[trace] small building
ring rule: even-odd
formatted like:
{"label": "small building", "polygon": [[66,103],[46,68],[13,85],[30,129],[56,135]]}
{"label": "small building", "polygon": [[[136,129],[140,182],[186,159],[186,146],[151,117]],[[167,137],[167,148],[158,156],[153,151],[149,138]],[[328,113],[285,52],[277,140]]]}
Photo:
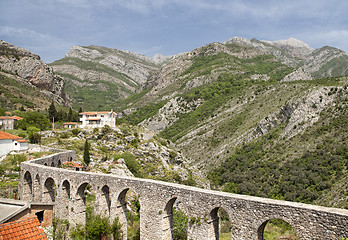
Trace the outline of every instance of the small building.
{"label": "small building", "polygon": [[30,202],[18,200],[0,198],[0,224],[26,219],[26,218],[31,217],[29,218],[35,217],[41,225],[43,227],[47,227],[52,225],[53,215],[53,211],[54,203]]}
{"label": "small building", "polygon": [[62,165],[63,168],[67,168],[77,171],[86,171],[86,167],[80,164],[74,162],[68,161],[66,163],[65,161]]}
{"label": "small building", "polygon": [[0,239],[3,240],[20,240],[24,239],[31,240],[29,239],[41,240],[47,240],[47,237],[37,218],[33,217],[29,217],[31,218],[27,218],[7,223],[1,224],[0,225]]}
{"label": "small building", "polygon": [[23,151],[28,150],[29,144],[30,143],[26,140],[20,137],[1,131],[0,132],[0,156],[5,155],[12,151]]}
{"label": "small building", "polygon": [[14,129],[16,122],[23,119],[23,118],[16,116],[0,116],[0,129],[6,130],[10,129]]}
{"label": "small building", "polygon": [[102,112],[83,112],[78,114],[83,116],[80,119],[82,128],[90,128],[103,127],[107,125],[111,127],[115,127],[116,125],[116,113],[112,110],[109,112],[104,111]]}
{"label": "small building", "polygon": [[78,127],[78,123],[76,122],[66,122],[62,125],[64,125],[64,128],[71,128],[69,129],[73,128],[77,128]]}

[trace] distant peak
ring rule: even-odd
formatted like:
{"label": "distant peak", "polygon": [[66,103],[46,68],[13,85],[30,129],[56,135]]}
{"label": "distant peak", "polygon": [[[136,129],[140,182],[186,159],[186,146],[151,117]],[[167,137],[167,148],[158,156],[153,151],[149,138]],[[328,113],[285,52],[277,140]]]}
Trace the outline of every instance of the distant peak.
{"label": "distant peak", "polygon": [[290,38],[285,40],[269,41],[261,41],[274,45],[282,45],[289,46],[297,48],[306,48],[311,50],[312,52],[314,49],[304,42],[300,40],[294,38]]}

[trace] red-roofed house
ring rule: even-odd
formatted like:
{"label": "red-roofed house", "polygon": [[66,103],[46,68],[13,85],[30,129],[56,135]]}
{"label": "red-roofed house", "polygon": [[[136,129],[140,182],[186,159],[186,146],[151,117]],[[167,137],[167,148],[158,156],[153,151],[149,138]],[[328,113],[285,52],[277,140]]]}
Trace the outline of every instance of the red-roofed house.
{"label": "red-roofed house", "polygon": [[104,111],[106,112],[83,112],[78,114],[83,116],[80,119],[81,123],[82,121],[81,127],[93,128],[100,127],[105,127],[103,126],[108,125],[111,127],[115,127],[116,123],[116,113],[111,110],[110,112]]}
{"label": "red-roofed house", "polygon": [[25,240],[23,239],[30,240],[47,240],[47,238],[42,227],[41,226],[39,221],[37,217],[31,217],[29,218],[23,219],[15,221],[2,224],[0,224],[0,240]]}
{"label": "red-roofed house", "polygon": [[68,161],[66,162],[65,162],[62,164],[63,166],[64,167],[73,169],[77,171],[82,171],[86,170],[86,167],[77,163]]}
{"label": "red-roofed house", "polygon": [[16,116],[0,116],[0,129],[4,129],[5,130],[10,129],[14,129],[15,123],[18,121],[23,119],[23,118]]}
{"label": "red-roofed house", "polygon": [[28,148],[28,141],[20,137],[1,131],[0,132],[0,156],[3,155],[5,155],[14,150],[15,151],[20,151],[27,150]]}

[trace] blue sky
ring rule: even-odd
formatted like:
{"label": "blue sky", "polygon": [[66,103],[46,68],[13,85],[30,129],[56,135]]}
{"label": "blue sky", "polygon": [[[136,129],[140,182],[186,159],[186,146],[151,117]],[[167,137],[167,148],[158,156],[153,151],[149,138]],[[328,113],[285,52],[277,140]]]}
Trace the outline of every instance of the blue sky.
{"label": "blue sky", "polygon": [[343,0],[227,0],[80,0],[0,0],[0,39],[25,48],[39,55],[46,63],[62,58],[73,45],[96,45],[131,51],[152,57],[157,53],[164,55],[172,55],[188,51],[212,42],[223,42],[234,36],[264,40],[274,40],[287,39],[291,37],[304,41],[312,47],[317,48],[328,45],[339,48],[348,52],[348,1]]}

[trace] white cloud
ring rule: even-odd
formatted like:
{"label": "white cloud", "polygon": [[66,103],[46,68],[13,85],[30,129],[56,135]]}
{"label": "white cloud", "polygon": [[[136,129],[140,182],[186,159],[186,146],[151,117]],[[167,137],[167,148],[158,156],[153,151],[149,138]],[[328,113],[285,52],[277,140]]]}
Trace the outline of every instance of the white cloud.
{"label": "white cloud", "polygon": [[8,36],[13,37],[17,37],[25,39],[29,39],[43,41],[52,40],[52,37],[49,35],[38,33],[32,30],[27,29],[23,28],[15,28],[8,26],[0,26],[0,35]]}

